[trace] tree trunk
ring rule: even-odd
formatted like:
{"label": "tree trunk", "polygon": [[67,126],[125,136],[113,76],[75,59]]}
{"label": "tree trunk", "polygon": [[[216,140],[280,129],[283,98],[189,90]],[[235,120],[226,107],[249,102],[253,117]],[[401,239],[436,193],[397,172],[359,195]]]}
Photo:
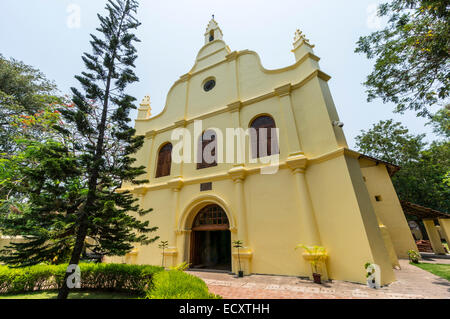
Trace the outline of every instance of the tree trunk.
{"label": "tree trunk", "polygon": [[[77,233],[76,241],[74,249],[70,260],[69,265],[73,265],[74,264],[78,265],[84,245],[84,243],[87,233],[87,223],[83,223],[85,224],[81,226],[80,227]],[[69,288],[67,284],[67,280],[69,276],[72,274],[66,271],[66,273],[57,297],[59,299],[67,299],[69,292]]]}

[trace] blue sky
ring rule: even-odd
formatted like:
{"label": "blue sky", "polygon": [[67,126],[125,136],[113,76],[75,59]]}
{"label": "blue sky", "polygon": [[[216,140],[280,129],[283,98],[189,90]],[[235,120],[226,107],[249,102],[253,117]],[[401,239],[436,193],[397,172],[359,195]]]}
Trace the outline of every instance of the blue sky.
{"label": "blue sky", "polygon": [[[140,100],[146,95],[151,95],[153,114],[157,114],[163,109],[167,93],[174,81],[191,69],[198,51],[202,47],[204,40],[203,33],[213,13],[224,34],[224,40],[232,50],[251,49],[260,55],[264,67],[270,69],[283,67],[295,63],[294,56],[291,52],[294,33],[297,28],[303,31],[315,46],[315,52],[321,59],[321,69],[332,77],[329,84],[340,118],[345,123],[344,130],[350,147],[354,148],[354,139],[362,129],[368,129],[373,123],[391,118],[401,122],[414,133],[427,133],[427,141],[435,138],[424,118],[417,118],[413,112],[393,114],[393,104],[383,104],[379,99],[368,104],[363,83],[372,68],[373,62],[354,52],[356,42],[361,35],[366,35],[382,26],[383,22],[373,18],[373,10],[380,1],[374,0],[279,0],[275,1],[259,0],[234,0],[222,1],[188,0],[168,0],[164,1],[142,0],[138,16],[142,23],[137,36],[143,41],[137,45],[139,55],[136,72],[141,81],[130,86],[129,93]],[[106,0],[1,0],[0,5],[0,53],[7,58],[12,57],[38,68],[50,79],[54,80],[61,92],[68,93],[70,87],[79,85],[73,77],[84,69],[80,55],[86,51],[90,52],[89,33],[93,33],[98,25],[97,13],[103,11]]]}

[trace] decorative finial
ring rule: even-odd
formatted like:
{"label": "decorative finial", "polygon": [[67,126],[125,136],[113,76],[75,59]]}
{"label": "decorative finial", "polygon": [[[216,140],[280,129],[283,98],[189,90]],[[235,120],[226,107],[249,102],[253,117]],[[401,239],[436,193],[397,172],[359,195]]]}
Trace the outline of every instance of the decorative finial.
{"label": "decorative finial", "polygon": [[314,47],[315,46],[310,44],[310,40],[306,38],[306,37],[298,28],[295,33],[294,40],[294,44],[296,43],[300,40],[308,45],[312,47]]}
{"label": "decorative finial", "polygon": [[214,21],[215,16],[216,15],[212,14],[212,18]]}
{"label": "decorative finial", "polygon": [[145,109],[147,109],[146,116],[146,118],[149,118],[151,115],[151,103],[150,96],[145,96],[141,103],[141,107]]}
{"label": "decorative finial", "polygon": [[138,119],[149,119],[147,118],[151,117],[151,105],[150,96],[146,95],[148,96],[145,96],[140,104],[140,108],[138,110]]}
{"label": "decorative finial", "polygon": [[142,101],[140,105],[142,107],[150,107],[151,103],[150,98],[150,96],[145,96]]}

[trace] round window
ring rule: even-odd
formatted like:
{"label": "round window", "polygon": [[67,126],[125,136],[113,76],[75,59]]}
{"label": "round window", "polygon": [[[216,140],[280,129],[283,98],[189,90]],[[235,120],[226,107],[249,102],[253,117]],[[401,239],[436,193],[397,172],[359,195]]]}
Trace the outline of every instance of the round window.
{"label": "round window", "polygon": [[206,81],[203,87],[206,92],[210,91],[211,90],[215,87],[216,83],[214,79],[212,79],[207,81]]}

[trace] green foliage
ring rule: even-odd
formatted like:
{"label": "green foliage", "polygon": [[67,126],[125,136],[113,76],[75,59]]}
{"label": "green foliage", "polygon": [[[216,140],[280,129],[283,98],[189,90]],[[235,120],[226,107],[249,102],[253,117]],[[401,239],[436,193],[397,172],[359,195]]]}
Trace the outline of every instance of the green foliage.
{"label": "green foliage", "polygon": [[[150,227],[148,221],[142,221],[136,217],[150,213],[152,209],[143,209],[137,204],[138,200],[130,191],[122,190],[122,185],[142,184],[147,180],[137,180],[145,171],[143,166],[135,167],[133,155],[143,146],[143,136],[135,136],[136,132],[131,126],[129,112],[135,108],[135,98],[125,93],[126,86],[139,80],[133,71],[137,51],[134,44],[140,40],[133,34],[140,24],[135,17],[139,3],[134,0],[109,0],[106,5],[106,16],[98,15],[100,25],[97,29],[98,35],[91,34],[92,54],[86,53],[82,57],[86,70],[76,77],[82,87],[82,91],[72,87],[74,108],[61,108],[61,114],[72,129],[72,132],[63,127],[58,128],[68,136],[75,136],[73,146],[79,160],[79,167],[83,169],[86,194],[80,207],[76,212],[76,222],[75,243],[70,263],[78,263],[81,252],[86,247],[101,255],[124,255],[132,249],[135,243],[146,245],[155,241],[159,237],[149,238],[150,233],[156,231],[158,227]],[[85,237],[93,238],[92,245],[85,245]]]}
{"label": "green foliage", "polygon": [[239,249],[243,248],[243,241],[239,240],[235,240],[234,242],[233,240],[233,247]]}
{"label": "green foliage", "polygon": [[[96,255],[108,255],[123,256],[137,244],[145,245],[154,242],[158,237],[150,238],[149,234],[158,228],[149,226],[149,221],[141,221],[138,217],[150,213],[152,209],[142,209],[131,192],[120,188],[146,182],[137,178],[145,172],[145,167],[135,165],[133,156],[143,145],[143,136],[135,136],[136,132],[131,126],[130,111],[136,109],[135,98],[126,94],[125,90],[128,85],[138,80],[133,70],[137,56],[134,43],[139,41],[133,33],[140,24],[135,17],[138,5],[136,0],[110,0],[106,6],[107,16],[98,15],[100,22],[99,35],[91,35],[92,54],[84,53],[83,60],[87,69],[77,77],[82,89],[72,88],[72,103],[59,103],[54,111],[57,116],[53,118],[33,113],[22,118],[19,113],[11,117],[21,130],[20,141],[21,149],[13,156],[0,158],[0,176],[4,178],[0,185],[0,230],[7,235],[23,235],[27,242],[10,244],[0,255],[0,260],[10,265],[22,267],[42,263],[63,263],[78,264],[83,253],[88,249]],[[40,134],[38,139],[29,134],[30,127],[41,133],[45,127],[47,134]],[[60,298],[67,297],[68,290],[64,286]],[[39,109],[34,111],[44,110],[39,103]]]}
{"label": "green foliage", "polygon": [[240,258],[240,249],[244,247],[243,245],[243,241],[239,240],[236,240],[232,242],[234,248],[237,248],[238,252],[238,258],[239,272],[243,271],[242,270]]}
{"label": "green foliage", "polygon": [[327,252],[325,247],[314,245],[315,246],[310,246],[302,244],[298,244],[295,248],[296,251],[298,248],[302,248],[306,251],[309,256],[308,260],[312,267],[314,273],[318,273],[318,267],[320,263],[326,260],[327,256]]}
{"label": "green foliage", "polygon": [[170,270],[180,271],[184,271],[189,268],[190,264],[184,261],[184,262],[181,263],[173,267],[170,267]]}
{"label": "green foliage", "polygon": [[[55,143],[64,144],[64,140],[61,136],[57,136],[51,127],[60,121],[60,113],[57,111],[58,105],[53,103],[52,105],[44,106],[42,110],[33,115],[13,115],[9,117],[9,127],[13,129],[15,133],[11,133],[9,144],[14,146],[14,150],[7,153],[0,153],[0,205],[6,201],[20,205],[21,202],[28,197],[25,191],[27,184],[23,185],[24,178],[21,169],[27,166],[34,166],[35,162],[29,161],[40,145]],[[39,134],[39,138],[35,137]]]}
{"label": "green foliage", "polygon": [[401,170],[392,177],[393,184],[400,199],[445,212],[450,212],[450,204],[448,200],[450,192],[447,182],[450,170],[450,144],[449,140],[436,141],[427,146],[423,141],[424,135],[413,135],[403,126],[399,123],[395,123],[391,120],[376,123],[370,130],[362,132],[356,139],[357,149],[362,153],[401,166]]}
{"label": "green foliage", "polygon": [[43,290],[49,287],[58,288],[58,282],[56,278],[60,278],[62,273],[63,276],[65,271],[65,266],[58,266],[36,265],[37,266],[15,269],[9,268],[6,266],[0,266],[0,293],[4,294],[7,293],[20,293],[38,290]]}
{"label": "green foliage", "polygon": [[[35,166],[35,162],[30,160],[36,152],[39,143],[46,144],[64,143],[64,139],[54,134],[53,126],[60,122],[61,118],[58,109],[62,99],[49,95],[55,88],[39,71],[14,60],[5,60],[0,55],[0,96],[5,97],[6,92],[12,96],[6,100],[0,100],[0,214],[7,214],[11,211],[16,212],[26,209],[29,196],[26,192],[28,184],[23,173],[27,166]],[[2,224],[0,221],[0,229]]]}
{"label": "green foliage", "polygon": [[[19,117],[31,117],[35,116],[49,105],[61,102],[60,98],[55,96],[56,90],[55,84],[51,82],[38,70],[22,62],[11,59],[6,59],[0,54],[0,149],[1,157],[6,157],[16,151],[16,145],[14,139],[21,130],[21,127],[13,125],[14,118]],[[40,130],[34,130],[27,133],[37,138],[40,136]]]}
{"label": "green foliage", "polygon": [[147,298],[152,299],[217,299],[221,298],[213,294],[209,293],[208,288],[204,282],[199,278],[181,271],[172,270],[170,271],[166,271],[155,274],[153,282],[154,286],[154,289],[147,291]]}
{"label": "green foliage", "polygon": [[[5,250],[1,251],[0,260],[8,264],[26,266],[33,265],[43,262],[50,263],[55,261],[59,263],[68,261],[68,257],[73,246],[73,238],[75,217],[73,213],[80,203],[80,198],[76,196],[78,187],[81,183],[81,173],[78,167],[78,162],[64,145],[54,140],[38,141],[24,139],[18,142],[22,151],[0,163],[0,174],[7,177],[0,186],[0,190],[11,192],[15,194],[15,198],[5,198],[0,201],[0,229],[5,235],[16,236],[25,236],[27,241],[8,245]],[[27,198],[25,202],[21,202],[21,197]]]}
{"label": "green foliage", "polygon": [[[152,279],[154,274],[163,270],[161,267],[144,265],[108,264],[88,264],[80,263],[81,275],[81,289],[86,290],[101,290],[123,292],[129,292],[143,295],[147,290],[152,289]],[[61,265],[39,265],[21,268],[10,268],[6,266],[0,266],[0,293],[5,294],[14,294],[44,290],[59,289],[63,282],[67,266],[65,263]]]}
{"label": "green foliage", "polygon": [[446,182],[450,169],[450,141],[443,141],[441,142],[434,142],[426,149],[421,152],[418,161],[413,162],[403,165],[401,170],[393,176],[392,180],[400,199],[438,210],[444,212],[450,212],[450,190],[449,186]]}
{"label": "green foliage", "polygon": [[168,241],[161,241],[159,245],[158,246],[161,250],[162,248],[162,267],[165,267],[165,256],[164,252],[165,250],[168,246]]}
{"label": "green foliage", "polygon": [[356,146],[361,153],[398,165],[404,165],[404,164],[412,161],[416,161],[419,157],[420,152],[426,144],[423,140],[425,136],[424,134],[418,135],[409,134],[409,130],[399,122],[395,122],[391,119],[385,121],[381,121],[373,125],[369,131],[362,130],[360,135],[356,137]]}
{"label": "green foliage", "polygon": [[450,137],[450,104],[443,108],[442,108],[432,116],[430,121],[426,125],[431,125],[433,128],[433,132],[445,138],[449,139]]}
{"label": "green foliage", "polygon": [[[205,283],[199,278],[178,270],[164,271],[162,267],[143,265],[111,264],[91,264],[81,263],[81,291],[104,291],[125,292],[153,299],[216,299],[221,298],[210,293]],[[39,265],[21,268],[10,268],[6,266],[0,266],[0,294],[18,294],[36,291],[59,289],[64,278],[67,265]]]}
{"label": "green foliage", "polygon": [[82,278],[81,283],[81,289],[106,290],[123,292],[142,293],[152,287],[152,277],[157,273],[163,271],[162,267],[143,265],[111,264],[98,263],[100,264],[89,263],[85,264],[84,263],[80,265]]}
{"label": "green foliage", "polygon": [[413,265],[429,272],[435,275],[450,281],[450,264],[435,264],[425,263],[421,263],[419,264],[413,264]]}
{"label": "green foliage", "polygon": [[[103,291],[127,293],[153,299],[216,299],[221,298],[209,292],[205,283],[199,278],[178,270],[164,271],[162,267],[143,265],[111,264],[91,264],[81,263],[81,291]],[[0,294],[19,294],[38,291],[59,289],[64,279],[67,265],[61,265],[39,265],[21,268],[10,268],[6,266],[0,266]]]}
{"label": "green foliage", "polygon": [[302,244],[298,244],[295,248],[295,249],[302,248],[310,255],[313,256],[317,256],[317,258],[323,258],[325,255],[326,257],[326,248],[324,247],[315,245],[311,246],[306,245]]}
{"label": "green foliage", "polygon": [[158,246],[159,248],[164,250],[165,249],[168,247],[168,241],[161,241],[159,245]]}
{"label": "green foliage", "polygon": [[365,84],[368,90],[368,101],[379,98],[386,102],[392,102],[396,104],[396,112],[402,112],[407,109],[413,110],[422,116],[429,115],[429,107],[438,103],[444,103],[448,100],[450,84],[450,43],[447,38],[450,33],[450,14],[448,8],[448,0],[394,0],[379,6],[378,16],[390,18],[386,28],[359,39],[355,52],[366,54],[367,58],[376,60],[373,72],[369,75]]}
{"label": "green foliage", "polygon": [[413,250],[408,250],[407,252],[409,259],[412,263],[418,264],[420,259],[421,259],[421,255],[417,252]]}

